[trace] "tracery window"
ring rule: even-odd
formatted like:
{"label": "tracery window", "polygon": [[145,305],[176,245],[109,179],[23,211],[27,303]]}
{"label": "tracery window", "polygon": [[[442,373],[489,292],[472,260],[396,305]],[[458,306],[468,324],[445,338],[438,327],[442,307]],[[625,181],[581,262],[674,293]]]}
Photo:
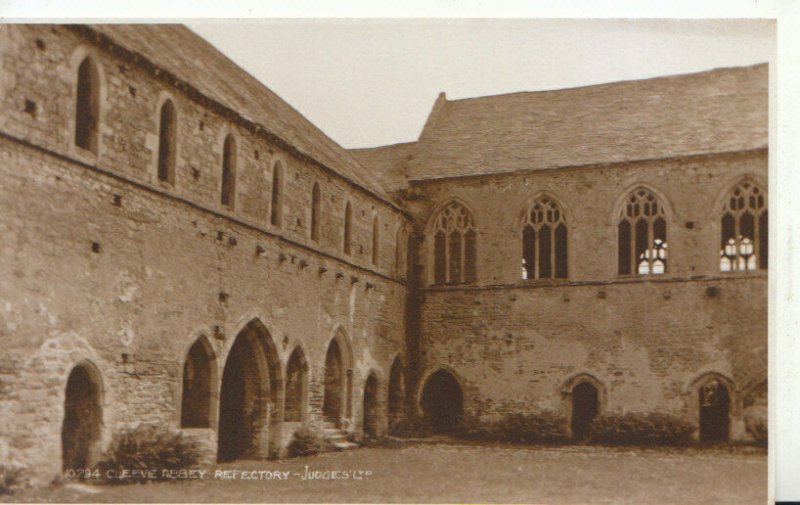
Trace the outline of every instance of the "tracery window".
{"label": "tracery window", "polygon": [[469,210],[459,202],[453,201],[443,208],[436,217],[432,229],[434,244],[434,284],[461,284],[474,282],[476,277],[476,234],[473,217]]}
{"label": "tracery window", "polygon": [[629,194],[621,207],[618,225],[619,265],[619,274],[624,275],[632,274],[645,275],[666,273],[667,267],[667,254],[668,248],[664,207],[655,194],[646,188],[638,188]]}
{"label": "tracery window", "polygon": [[768,228],[767,193],[751,181],[743,181],[731,189],[724,202],[721,224],[720,270],[724,272],[741,271],[752,271],[758,269],[766,269],[768,262]]}
{"label": "tracery window", "polygon": [[563,212],[558,203],[548,197],[544,196],[535,200],[524,216],[522,228],[522,279],[563,278],[567,278],[567,228]]}

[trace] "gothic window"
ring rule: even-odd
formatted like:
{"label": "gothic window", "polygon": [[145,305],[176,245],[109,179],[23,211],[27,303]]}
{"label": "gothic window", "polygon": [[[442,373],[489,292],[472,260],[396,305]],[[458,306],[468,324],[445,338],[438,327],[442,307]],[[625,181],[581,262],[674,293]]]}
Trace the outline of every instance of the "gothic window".
{"label": "gothic window", "polygon": [[537,199],[526,213],[524,217],[522,231],[522,279],[563,278],[567,278],[567,229],[563,212],[559,205],[549,197],[544,196]]}
{"label": "gothic window", "polygon": [[320,215],[321,197],[319,184],[315,182],[312,189],[311,208],[311,239],[316,242],[319,242],[320,234]]}
{"label": "gothic window", "polygon": [[618,227],[618,258],[619,274],[624,275],[636,274],[640,275],[659,274],[665,273],[667,268],[667,251],[666,220],[663,206],[652,192],[644,188],[638,188],[631,193],[624,202],[620,212]]}
{"label": "gothic window", "polygon": [[97,148],[100,105],[99,94],[99,74],[95,64],[89,56],[83,59],[78,69],[77,92],[75,123],[75,144],[79,147],[97,153]]}
{"label": "gothic window", "polygon": [[432,230],[434,247],[434,283],[439,285],[444,284],[461,284],[474,282],[476,277],[476,232],[472,215],[466,207],[458,202],[454,201],[443,208],[435,218]]}
{"label": "gothic window", "polygon": [[379,221],[377,216],[374,216],[373,220],[372,233],[372,264],[377,266],[379,261],[379,244],[380,240],[379,231]]}
{"label": "gothic window", "polygon": [[283,196],[283,165],[278,161],[274,166],[273,171],[271,205],[270,222],[273,226],[282,227]]}
{"label": "gothic window", "polygon": [[351,245],[352,223],[352,208],[350,202],[348,201],[345,208],[344,226],[343,249],[345,254],[350,255],[351,253]]}
{"label": "gothic window", "polygon": [[765,191],[750,181],[743,181],[737,185],[730,191],[725,200],[721,220],[720,270],[724,272],[739,271],[752,271],[758,269],[766,269],[768,261],[768,229],[767,196]]}
{"label": "gothic window", "polygon": [[171,100],[166,100],[161,107],[160,114],[158,164],[158,180],[174,184],[175,175],[176,152],[176,117],[175,108]]}
{"label": "gothic window", "polygon": [[223,149],[222,176],[221,203],[225,206],[232,208],[234,207],[236,184],[236,146],[233,136],[229,134],[225,139]]}

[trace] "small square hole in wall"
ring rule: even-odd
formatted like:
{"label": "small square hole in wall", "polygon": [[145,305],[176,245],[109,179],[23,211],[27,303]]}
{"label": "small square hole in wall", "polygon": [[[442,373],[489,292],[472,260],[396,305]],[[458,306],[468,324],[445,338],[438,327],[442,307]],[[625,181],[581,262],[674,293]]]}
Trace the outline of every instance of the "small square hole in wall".
{"label": "small square hole in wall", "polygon": [[258,150],[254,150],[254,154],[253,154],[255,159],[258,160],[259,160],[260,156],[260,154]]}
{"label": "small square hole in wall", "polygon": [[92,241],[91,244],[91,248],[92,252],[96,253],[100,253],[101,251],[101,246],[99,242]]}
{"label": "small square hole in wall", "polygon": [[129,86],[129,92],[132,97],[136,97],[137,93],[136,88],[132,86]]}
{"label": "small square hole in wall", "polygon": [[694,222],[690,221],[688,221],[685,223],[685,227],[688,229],[694,229]]}
{"label": "small square hole in wall", "polygon": [[41,50],[45,50],[46,49],[46,45],[44,41],[40,38],[36,38],[35,42],[37,49]]}
{"label": "small square hole in wall", "polygon": [[33,101],[29,99],[25,100],[24,108],[24,112],[31,115],[31,116],[35,118],[37,113],[37,104]]}
{"label": "small square hole in wall", "polygon": [[121,207],[122,201],[122,196],[120,195],[114,194],[112,200],[114,206]]}
{"label": "small square hole in wall", "polygon": [[201,120],[198,125],[199,132],[200,131],[204,131],[205,125],[203,121]]}
{"label": "small square hole in wall", "polygon": [[192,176],[195,181],[199,180],[200,174],[200,173],[199,169],[195,167],[191,167],[191,170]]}

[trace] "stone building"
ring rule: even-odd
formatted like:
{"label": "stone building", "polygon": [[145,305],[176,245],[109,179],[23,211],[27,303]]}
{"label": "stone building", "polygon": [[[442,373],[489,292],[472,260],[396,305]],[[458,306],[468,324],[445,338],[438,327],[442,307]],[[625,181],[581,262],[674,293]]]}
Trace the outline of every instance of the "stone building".
{"label": "stone building", "polygon": [[212,460],[279,455],[302,422],[323,425],[330,438],[385,435],[390,424],[412,416],[444,432],[465,418],[489,423],[508,413],[555,412],[572,421],[567,429],[578,439],[593,416],[603,412],[665,412],[693,422],[701,439],[747,439],[746,415],[765,416],[767,346],[767,65],[571,89],[456,100],[439,96],[417,142],[371,149],[344,150],[286,103],[187,28],[163,25],[3,25],[0,29],[0,234],[0,459],[33,468],[40,481],[95,461],[118,431],[144,423],[179,428],[205,446]]}

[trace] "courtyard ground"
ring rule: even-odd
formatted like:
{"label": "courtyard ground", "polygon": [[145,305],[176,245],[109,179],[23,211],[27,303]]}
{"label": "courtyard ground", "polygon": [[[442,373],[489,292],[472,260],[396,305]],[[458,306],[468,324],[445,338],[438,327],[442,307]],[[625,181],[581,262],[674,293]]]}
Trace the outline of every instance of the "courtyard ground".
{"label": "courtyard ground", "polygon": [[[767,451],[747,448],[695,449],[637,449],[588,446],[541,447],[454,443],[424,443],[401,448],[370,448],[281,461],[245,461],[209,467],[203,480],[110,486],[106,485],[66,485],[44,490],[27,490],[11,496],[0,496],[5,501],[40,502],[212,502],[313,503],[340,502],[535,503],[700,504],[763,504],[767,498]],[[236,470],[254,472],[246,476],[269,480],[245,480]],[[319,479],[303,480],[307,472],[317,472]],[[285,472],[286,480],[274,480],[275,472]]]}

